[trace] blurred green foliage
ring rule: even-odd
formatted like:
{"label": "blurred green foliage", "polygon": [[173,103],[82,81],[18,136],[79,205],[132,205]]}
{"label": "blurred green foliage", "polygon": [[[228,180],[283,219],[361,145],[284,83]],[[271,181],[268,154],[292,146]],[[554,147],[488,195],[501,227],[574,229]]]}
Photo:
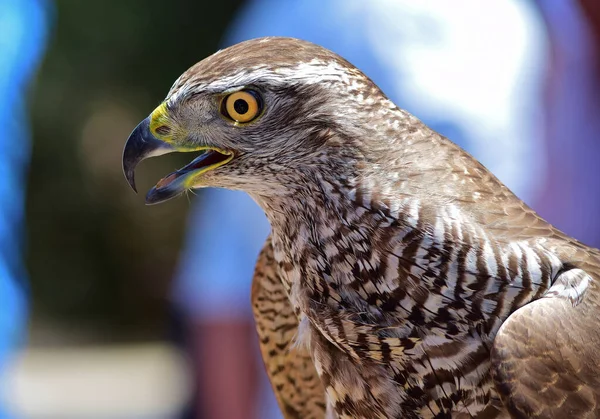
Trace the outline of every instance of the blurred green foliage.
{"label": "blurred green foliage", "polygon": [[33,132],[33,151],[28,186],[27,222],[28,232],[28,258],[34,321],[50,322],[89,331],[95,340],[138,339],[158,337],[163,333],[171,278],[180,251],[189,201],[183,197],[161,206],[147,207],[143,204],[143,193],[163,175],[181,165],[187,158],[174,156],[142,164],[138,174],[139,196],[129,189],[121,173],[121,151],[128,134],[164,97],[173,82],[185,69],[218,49],[221,36],[241,1],[209,1],[107,0],[101,1],[57,0],[47,53],[32,92],[31,113]]}

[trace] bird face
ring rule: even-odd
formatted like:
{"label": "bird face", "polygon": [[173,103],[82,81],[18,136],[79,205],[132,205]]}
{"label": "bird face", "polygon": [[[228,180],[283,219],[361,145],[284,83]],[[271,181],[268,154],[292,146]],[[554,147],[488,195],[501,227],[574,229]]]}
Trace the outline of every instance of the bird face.
{"label": "bird face", "polygon": [[366,88],[378,90],[362,73],[338,56],[327,50],[306,42],[288,38],[263,38],[242,43],[221,51],[193,66],[176,81],[166,98],[131,134],[124,149],[123,166],[127,180],[135,191],[134,170],[138,163],[146,158],[172,152],[202,152],[184,167],[164,177],[147,193],[146,202],[152,204],[169,199],[188,189],[203,187],[221,187],[258,193],[267,189],[272,192],[285,186],[281,180],[295,173],[306,173],[311,167],[336,160],[324,156],[342,148],[330,140],[356,124],[351,115],[357,114],[361,104],[355,100],[357,90]]}

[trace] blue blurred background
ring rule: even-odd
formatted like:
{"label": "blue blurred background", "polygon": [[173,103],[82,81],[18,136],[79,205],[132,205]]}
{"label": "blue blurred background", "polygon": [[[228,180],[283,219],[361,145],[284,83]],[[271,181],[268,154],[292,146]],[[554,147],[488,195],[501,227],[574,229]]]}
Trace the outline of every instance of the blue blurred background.
{"label": "blue blurred background", "polygon": [[[188,67],[218,49],[246,39],[268,35],[293,36],[316,42],[344,56],[371,77],[395,102],[476,156],[516,193],[552,223],[590,245],[600,246],[600,164],[600,4],[594,0],[425,0],[344,0],[158,1],[0,0],[0,146],[0,418],[64,419],[243,418],[280,418],[261,364],[249,304],[250,282],[256,256],[270,229],[260,209],[244,194],[217,190],[201,191],[192,199],[181,198],[159,206],[145,207],[142,197],[132,194],[122,176],[120,162],[122,148],[130,130],[162,100],[174,80]],[[164,174],[184,164],[186,157],[173,155],[143,164],[137,177],[143,191]]]}

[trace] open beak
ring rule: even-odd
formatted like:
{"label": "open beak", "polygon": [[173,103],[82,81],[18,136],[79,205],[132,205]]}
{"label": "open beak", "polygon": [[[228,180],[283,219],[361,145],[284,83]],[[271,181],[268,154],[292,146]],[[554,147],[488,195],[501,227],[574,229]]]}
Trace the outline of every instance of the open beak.
{"label": "open beak", "polygon": [[204,152],[186,166],[162,178],[148,193],[146,197],[146,204],[153,204],[160,203],[177,196],[193,186],[196,178],[203,173],[225,164],[233,159],[233,152],[228,151],[208,146],[199,146],[188,149],[177,148],[155,137],[150,130],[150,121],[147,117],[131,133],[126,143],[123,154],[123,169],[126,179],[133,190],[137,192],[135,184],[135,168],[143,159],[177,151],[185,152],[194,151],[202,151]]}

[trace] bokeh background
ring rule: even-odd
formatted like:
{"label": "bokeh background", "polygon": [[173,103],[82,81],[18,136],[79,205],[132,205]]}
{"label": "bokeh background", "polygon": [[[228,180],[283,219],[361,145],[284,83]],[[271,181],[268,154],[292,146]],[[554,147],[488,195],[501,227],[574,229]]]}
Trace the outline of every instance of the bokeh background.
{"label": "bokeh background", "polygon": [[[148,208],[128,187],[121,173],[121,151],[130,130],[162,101],[173,81],[196,61],[233,42],[264,35],[294,35],[322,44],[345,56],[372,77],[393,100],[474,154],[544,217],[588,244],[600,245],[600,164],[600,8],[594,0],[499,0],[482,3],[478,0],[435,1],[277,1],[105,0],[101,2],[74,0],[0,0],[0,92],[6,101],[1,107],[0,220],[0,270],[0,324],[2,408],[0,418],[80,419],[225,418],[279,418],[260,366],[249,308],[249,286],[253,261],[269,228],[247,198],[208,191]],[[137,173],[138,189],[145,192],[158,178],[186,163],[186,156],[170,155],[143,163]]]}
{"label": "bokeh background", "polygon": [[[60,328],[80,330],[89,330],[93,341],[145,340],[163,335],[168,288],[182,243],[189,202],[185,199],[173,201],[170,205],[149,207],[125,185],[119,163],[124,141],[134,126],[162,100],[174,80],[193,63],[217,50],[228,23],[239,6],[239,2],[151,1],[116,1],[88,2],[66,0],[48,3],[50,28],[47,51],[33,88],[30,101],[33,146],[27,196],[28,263],[33,304],[32,326],[44,329],[45,319],[57,321]],[[140,171],[141,190],[148,189],[156,179],[181,163],[185,156],[169,156],[164,160],[149,161]]]}

